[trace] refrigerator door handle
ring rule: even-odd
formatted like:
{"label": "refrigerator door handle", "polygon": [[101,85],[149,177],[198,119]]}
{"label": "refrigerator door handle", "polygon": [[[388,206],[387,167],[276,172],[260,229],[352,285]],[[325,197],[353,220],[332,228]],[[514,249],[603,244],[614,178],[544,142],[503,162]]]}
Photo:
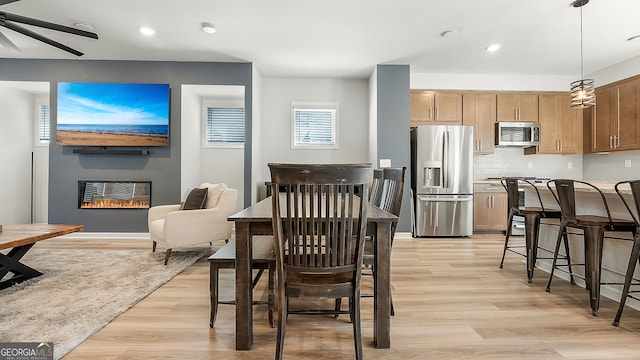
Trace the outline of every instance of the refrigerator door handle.
{"label": "refrigerator door handle", "polygon": [[443,150],[442,153],[442,187],[447,188],[449,187],[448,180],[448,168],[447,164],[448,158],[448,131],[444,131],[442,135]]}

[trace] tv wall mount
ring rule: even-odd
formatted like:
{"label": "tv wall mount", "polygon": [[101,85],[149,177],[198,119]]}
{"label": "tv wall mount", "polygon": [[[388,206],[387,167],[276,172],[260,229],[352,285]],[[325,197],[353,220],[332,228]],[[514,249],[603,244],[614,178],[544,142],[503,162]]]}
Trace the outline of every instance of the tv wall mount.
{"label": "tv wall mount", "polygon": [[[79,51],[47,37],[37,33],[16,23],[29,25],[71,34],[96,39],[98,39],[98,35],[95,33],[74,28],[49,22],[14,14],[0,11],[0,27],[6,28],[45,43],[52,46],[80,57],[85,54]],[[0,31],[0,44],[9,50],[20,51],[20,49],[4,34]],[[20,0],[0,0],[0,6],[18,1]]]}

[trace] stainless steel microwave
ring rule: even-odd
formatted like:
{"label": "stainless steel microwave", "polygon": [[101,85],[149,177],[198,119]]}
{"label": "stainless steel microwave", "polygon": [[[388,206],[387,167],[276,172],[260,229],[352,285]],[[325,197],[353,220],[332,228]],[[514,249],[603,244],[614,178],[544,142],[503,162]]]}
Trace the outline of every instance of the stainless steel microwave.
{"label": "stainless steel microwave", "polygon": [[540,143],[540,124],[537,122],[522,122],[500,121],[496,123],[495,134],[496,146],[504,146],[521,147],[538,146]]}

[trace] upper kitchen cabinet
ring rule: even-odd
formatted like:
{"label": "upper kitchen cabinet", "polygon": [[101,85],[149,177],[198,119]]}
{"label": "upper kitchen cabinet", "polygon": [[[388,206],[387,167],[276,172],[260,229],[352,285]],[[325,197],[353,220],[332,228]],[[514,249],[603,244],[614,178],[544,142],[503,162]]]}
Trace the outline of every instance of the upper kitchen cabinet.
{"label": "upper kitchen cabinet", "polygon": [[581,136],[582,132],[582,109],[574,109],[570,107],[570,95],[564,94],[541,94],[539,97],[539,121],[541,129],[540,140],[540,144],[537,151],[538,154],[577,154],[582,152]]}
{"label": "upper kitchen cabinet", "polygon": [[411,90],[410,95],[410,124],[412,127],[420,125],[432,125],[436,124],[459,125],[462,123],[462,93],[452,92],[439,92],[423,90]]}
{"label": "upper kitchen cabinet", "polygon": [[490,154],[494,152],[494,144],[496,116],[496,94],[484,93],[463,93],[462,125],[474,126],[474,154]]}
{"label": "upper kitchen cabinet", "polygon": [[592,128],[592,151],[599,152],[640,149],[640,78],[634,78],[596,89],[596,105]]}
{"label": "upper kitchen cabinet", "polygon": [[497,121],[538,121],[538,94],[516,93],[503,93],[497,95]]}

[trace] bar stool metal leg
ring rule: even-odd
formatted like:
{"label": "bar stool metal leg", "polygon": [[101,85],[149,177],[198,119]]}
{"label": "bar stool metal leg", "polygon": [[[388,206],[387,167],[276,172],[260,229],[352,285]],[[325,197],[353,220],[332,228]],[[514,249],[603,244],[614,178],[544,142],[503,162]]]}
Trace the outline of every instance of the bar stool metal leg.
{"label": "bar stool metal leg", "polygon": [[636,232],[634,237],[634,241],[625,277],[625,280],[619,305],[616,315],[613,321],[613,325],[617,327],[620,325],[620,319],[628,296],[631,283],[633,279],[633,275],[636,267],[636,263],[640,261],[640,235]]}

